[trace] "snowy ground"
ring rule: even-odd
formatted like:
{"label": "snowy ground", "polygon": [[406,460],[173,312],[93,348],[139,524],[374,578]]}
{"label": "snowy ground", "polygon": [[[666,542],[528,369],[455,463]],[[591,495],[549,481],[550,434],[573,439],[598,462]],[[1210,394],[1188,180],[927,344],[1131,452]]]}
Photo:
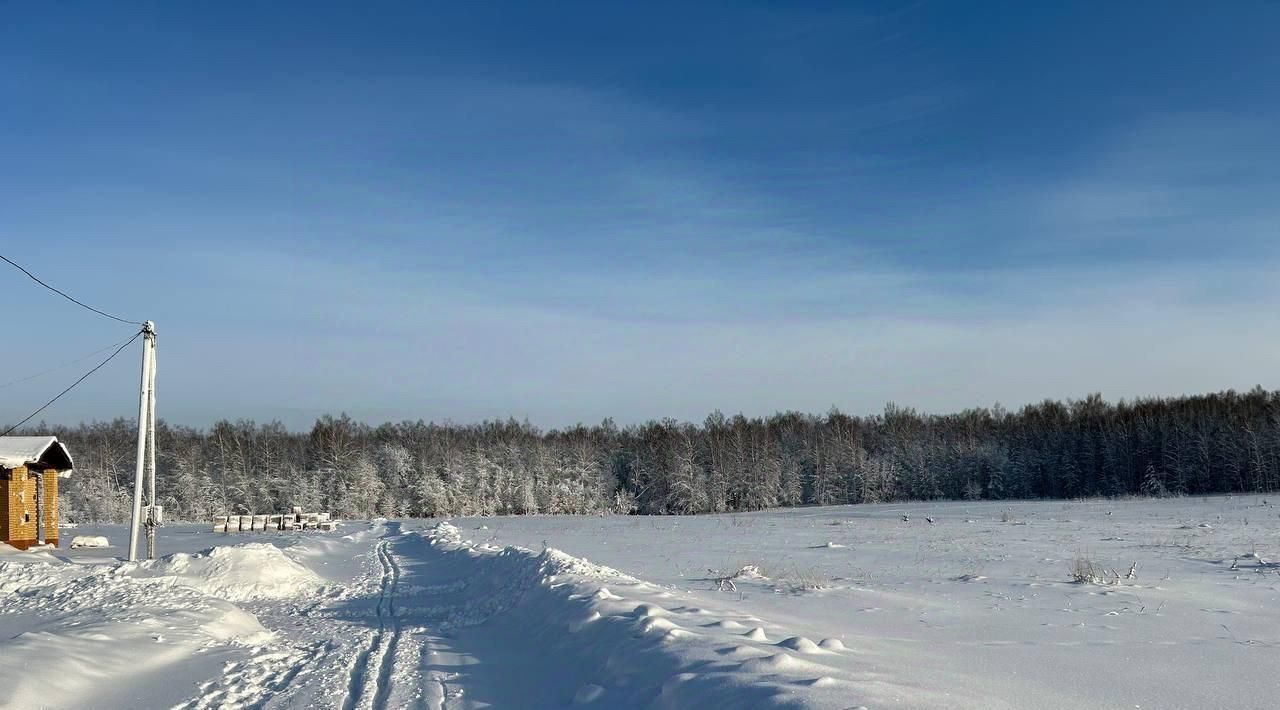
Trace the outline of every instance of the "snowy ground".
{"label": "snowy ground", "polygon": [[[1280,498],[1238,497],[1125,502],[953,503],[816,508],[693,518],[493,518],[348,524],[339,534],[215,534],[184,525],[165,528],[157,562],[121,565],[113,548],[0,554],[0,707],[362,708],[721,707],[888,708],[1274,708],[1280,694]],[[1073,583],[1076,558],[1092,561],[1104,584]],[[124,528],[66,530],[123,541]]]}

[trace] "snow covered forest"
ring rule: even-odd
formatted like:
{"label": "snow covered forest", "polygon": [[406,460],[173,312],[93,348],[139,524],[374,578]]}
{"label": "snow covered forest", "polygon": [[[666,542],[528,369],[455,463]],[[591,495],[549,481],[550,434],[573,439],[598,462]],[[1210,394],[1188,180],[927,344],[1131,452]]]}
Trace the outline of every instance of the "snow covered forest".
{"label": "snow covered forest", "polygon": [[[554,513],[684,514],[752,510],[781,506],[931,499],[1010,499],[1273,491],[1280,487],[1280,392],[1256,390],[1107,404],[1099,395],[1065,403],[1048,401],[1018,410],[976,409],[950,415],[930,415],[890,405],[881,416],[857,417],[835,411],[819,416],[788,412],[762,419],[712,414],[700,425],[667,420],[623,427],[611,423],[547,431],[513,420],[468,425],[413,422],[372,427],[344,417],[322,416],[308,433],[289,432],[282,424],[220,421],[207,431],[160,424],[158,493],[172,520],[204,521],[218,513],[265,513],[299,505],[349,518]],[[56,434],[68,444],[78,464],[63,493],[63,517],[76,522],[115,522],[127,520],[136,436],[130,420],[32,429]]]}

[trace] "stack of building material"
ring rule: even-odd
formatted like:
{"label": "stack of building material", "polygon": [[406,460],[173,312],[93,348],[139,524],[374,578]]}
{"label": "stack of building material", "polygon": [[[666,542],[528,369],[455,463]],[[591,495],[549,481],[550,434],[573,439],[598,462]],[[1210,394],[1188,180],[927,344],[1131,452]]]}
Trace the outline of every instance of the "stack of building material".
{"label": "stack of building material", "polygon": [[330,513],[305,513],[301,507],[294,507],[292,512],[283,514],[257,515],[252,514],[242,515],[214,516],[212,526],[213,532],[218,533],[253,532],[310,530],[331,531],[337,530],[338,522],[333,520]]}

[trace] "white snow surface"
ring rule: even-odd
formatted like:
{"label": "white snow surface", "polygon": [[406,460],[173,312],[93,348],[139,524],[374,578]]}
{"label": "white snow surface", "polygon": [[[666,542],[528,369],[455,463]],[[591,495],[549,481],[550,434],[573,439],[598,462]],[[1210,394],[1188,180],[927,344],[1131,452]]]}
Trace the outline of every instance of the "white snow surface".
{"label": "white snow surface", "polygon": [[56,437],[52,436],[0,436],[0,468],[14,469],[38,461],[48,448],[58,444]]}
{"label": "white snow surface", "polygon": [[[176,525],[163,529],[161,560],[130,566],[93,549],[3,554],[0,558],[0,657],[5,668],[58,668],[60,672],[0,674],[0,706],[240,708],[1080,708],[1272,708],[1280,690],[1280,508],[1260,496],[1159,500],[920,504],[813,508],[703,517],[526,517],[366,523],[348,534],[218,535]],[[1091,561],[1105,583],[1074,583],[1076,561]],[[87,532],[123,534],[113,526]]]}
{"label": "white snow surface", "polygon": [[289,557],[278,547],[265,543],[247,543],[239,545],[214,547],[195,554],[175,553],[159,559],[121,565],[119,573],[191,588],[212,596],[234,601],[295,598],[316,592],[322,583],[317,574]]}
{"label": "white snow surface", "polygon": [[71,548],[102,548],[111,547],[108,538],[104,536],[74,536],[70,544]]}
{"label": "white snow surface", "polygon": [[116,707],[157,707],[190,694],[191,685],[171,676],[176,667],[192,673],[217,672],[217,665],[200,664],[197,656],[208,649],[268,643],[272,636],[252,614],[228,602],[182,587],[170,587],[120,574],[112,565],[77,566],[44,552],[28,556],[7,556],[0,563],[0,632],[5,640],[0,646],[0,664],[7,669],[0,680],[0,707],[47,708]]}

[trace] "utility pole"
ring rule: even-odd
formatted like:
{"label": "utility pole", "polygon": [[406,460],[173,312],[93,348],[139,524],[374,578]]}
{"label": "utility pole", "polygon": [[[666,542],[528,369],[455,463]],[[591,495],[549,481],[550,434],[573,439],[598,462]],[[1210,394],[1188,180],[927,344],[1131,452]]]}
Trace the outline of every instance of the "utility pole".
{"label": "utility pole", "polygon": [[157,367],[156,360],[156,345],[153,325],[151,340],[151,359],[149,376],[148,395],[147,450],[148,506],[145,518],[147,545],[147,559],[156,559],[156,550],[157,526],[162,522],[160,518],[160,509],[157,505],[156,490],[156,414],[155,409],[156,391],[155,387]]}
{"label": "utility pole", "polygon": [[[136,561],[139,530],[142,519],[142,506],[144,479],[144,468],[149,462],[152,473],[151,504],[148,508],[147,519],[151,520],[154,507],[154,397],[155,331],[153,322],[147,321],[142,326],[143,344],[138,423],[138,433],[132,514],[130,530],[129,561]],[[149,552],[153,553],[153,530],[148,522]]]}

